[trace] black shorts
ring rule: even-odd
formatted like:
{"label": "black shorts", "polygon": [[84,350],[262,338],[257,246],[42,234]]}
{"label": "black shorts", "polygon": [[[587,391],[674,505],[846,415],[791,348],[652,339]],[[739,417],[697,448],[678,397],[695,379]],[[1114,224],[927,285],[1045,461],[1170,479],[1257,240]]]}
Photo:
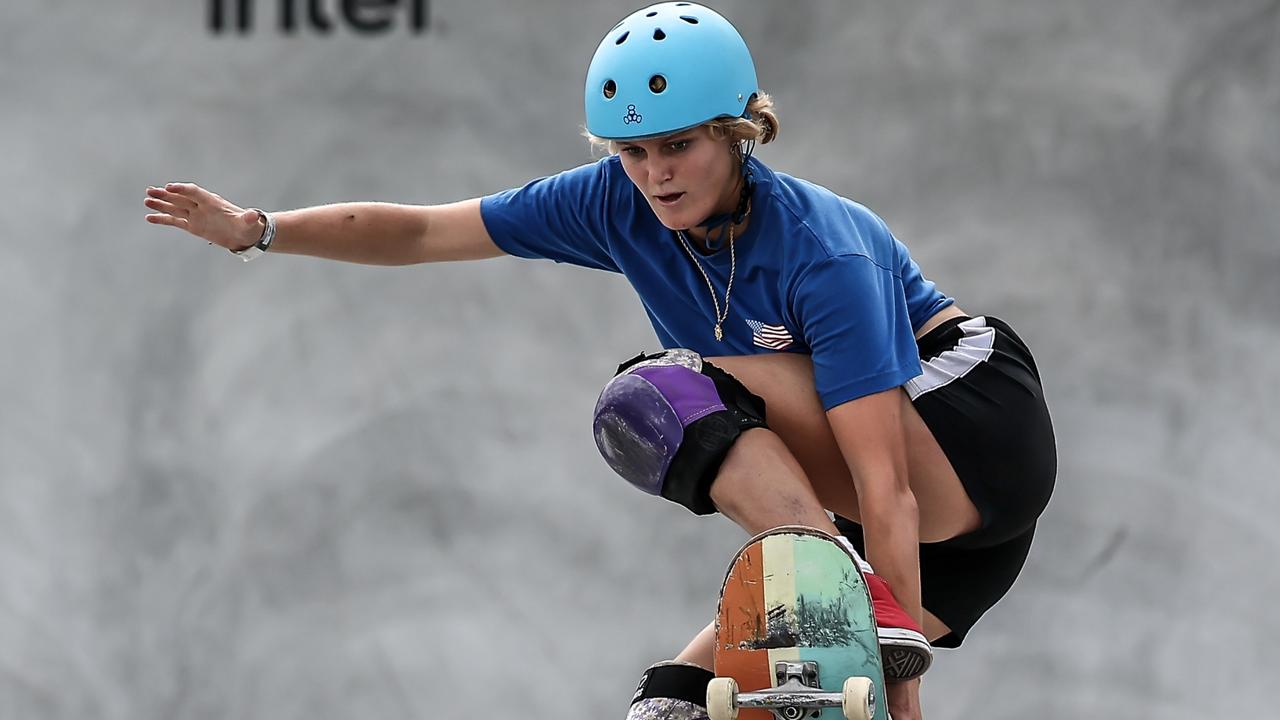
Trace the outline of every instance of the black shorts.
{"label": "black shorts", "polygon": [[[977,620],[1007,593],[1023,566],[1031,546],[1036,521],[1048,503],[1056,476],[1056,444],[1036,365],[1028,348],[1006,323],[991,317],[949,319],[917,341],[924,373],[905,386],[916,409],[943,450],[982,517],[982,526],[972,533],[940,543],[920,545],[922,605],[953,631],[933,644],[939,647],[958,647]],[[836,525],[863,552],[861,526],[837,516]]]}

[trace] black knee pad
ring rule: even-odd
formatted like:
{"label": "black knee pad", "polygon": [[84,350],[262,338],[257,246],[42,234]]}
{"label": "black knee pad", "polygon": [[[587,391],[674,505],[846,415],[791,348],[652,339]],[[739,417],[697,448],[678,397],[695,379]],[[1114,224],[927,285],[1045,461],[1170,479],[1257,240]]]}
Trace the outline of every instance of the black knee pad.
{"label": "black knee pad", "polygon": [[642,677],[631,703],[632,708],[628,716],[629,720],[652,717],[659,718],[687,717],[691,719],[705,717],[707,687],[715,673],[696,665],[686,663],[670,662],[657,664],[647,669]]}

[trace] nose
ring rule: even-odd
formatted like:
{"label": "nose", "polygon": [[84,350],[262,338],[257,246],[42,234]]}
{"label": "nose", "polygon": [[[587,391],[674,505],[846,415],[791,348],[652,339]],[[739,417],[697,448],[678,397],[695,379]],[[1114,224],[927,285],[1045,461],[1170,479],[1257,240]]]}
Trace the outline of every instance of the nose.
{"label": "nose", "polygon": [[656,188],[671,180],[673,176],[673,164],[668,160],[650,156],[647,168],[651,186]]}

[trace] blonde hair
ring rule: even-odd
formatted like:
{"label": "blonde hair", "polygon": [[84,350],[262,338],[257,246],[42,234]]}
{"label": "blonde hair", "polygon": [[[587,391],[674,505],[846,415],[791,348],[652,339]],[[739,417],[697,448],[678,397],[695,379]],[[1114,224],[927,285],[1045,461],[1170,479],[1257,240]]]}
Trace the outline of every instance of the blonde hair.
{"label": "blonde hair", "polygon": [[[711,137],[717,140],[728,139],[734,144],[740,147],[745,143],[755,143],[766,144],[776,139],[779,132],[779,124],[773,100],[769,94],[761,92],[751,98],[746,107],[746,113],[751,117],[717,118],[702,124],[708,128]],[[589,141],[594,152],[602,152],[606,154],[616,154],[621,148],[618,141],[599,138],[584,130],[583,134]]]}

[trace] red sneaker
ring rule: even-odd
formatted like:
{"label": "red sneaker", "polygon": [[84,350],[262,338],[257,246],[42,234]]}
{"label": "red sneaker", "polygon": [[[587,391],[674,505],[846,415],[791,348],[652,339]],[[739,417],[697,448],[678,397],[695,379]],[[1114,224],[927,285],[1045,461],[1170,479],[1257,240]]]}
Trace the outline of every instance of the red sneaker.
{"label": "red sneaker", "polygon": [[882,663],[886,680],[891,681],[911,680],[924,674],[931,664],[933,657],[931,647],[918,624],[898,603],[886,581],[877,575],[864,569],[863,574],[870,591],[882,655]]}

